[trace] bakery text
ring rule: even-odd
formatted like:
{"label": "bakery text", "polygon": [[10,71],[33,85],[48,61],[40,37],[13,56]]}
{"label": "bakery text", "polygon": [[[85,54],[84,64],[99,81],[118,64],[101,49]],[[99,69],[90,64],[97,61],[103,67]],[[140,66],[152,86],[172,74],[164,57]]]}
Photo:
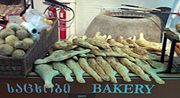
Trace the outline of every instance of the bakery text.
{"label": "bakery text", "polygon": [[148,84],[108,84],[104,85],[98,84],[94,84],[92,85],[93,91],[92,89],[93,93],[111,93],[126,94],[152,94],[152,91],[155,86],[156,85]]}
{"label": "bakery text", "polygon": [[65,93],[70,93],[71,91],[70,84],[65,84],[61,85],[57,83],[55,83],[54,87],[50,89],[48,89],[43,86],[36,83],[30,84],[31,83],[19,84],[18,83],[14,85],[12,85],[9,83],[6,84],[6,85],[8,93],[20,93],[18,94],[22,93],[26,93],[28,94],[35,93],[39,94],[40,93],[54,93],[58,94]]}

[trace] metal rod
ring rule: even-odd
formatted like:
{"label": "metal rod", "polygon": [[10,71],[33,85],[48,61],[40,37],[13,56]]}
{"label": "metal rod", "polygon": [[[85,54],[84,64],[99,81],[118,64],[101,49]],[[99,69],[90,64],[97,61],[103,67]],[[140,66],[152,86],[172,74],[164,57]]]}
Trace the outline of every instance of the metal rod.
{"label": "metal rod", "polygon": [[127,8],[118,8],[118,9],[131,11],[141,11],[145,12],[146,10],[137,9]]}
{"label": "metal rod", "polygon": [[161,62],[164,63],[164,61],[166,49],[167,37],[165,36],[164,38],[163,45],[161,53]]}
{"label": "metal rod", "polygon": [[31,0],[31,8],[34,9],[34,2],[35,1]]}
{"label": "metal rod", "polygon": [[145,10],[156,11],[162,11],[160,9],[152,8],[147,8],[135,5],[125,4],[121,4],[121,6],[125,6],[129,7],[140,8]]}
{"label": "metal rod", "polygon": [[121,6],[125,6],[129,7],[140,8],[139,6],[126,4],[121,4]]}
{"label": "metal rod", "polygon": [[176,45],[176,40],[173,40],[172,43],[170,53],[168,64],[168,67],[167,72],[171,73],[171,69],[173,64],[174,54],[175,49]]}
{"label": "metal rod", "polygon": [[27,5],[26,0],[24,0],[24,7],[26,10]]}

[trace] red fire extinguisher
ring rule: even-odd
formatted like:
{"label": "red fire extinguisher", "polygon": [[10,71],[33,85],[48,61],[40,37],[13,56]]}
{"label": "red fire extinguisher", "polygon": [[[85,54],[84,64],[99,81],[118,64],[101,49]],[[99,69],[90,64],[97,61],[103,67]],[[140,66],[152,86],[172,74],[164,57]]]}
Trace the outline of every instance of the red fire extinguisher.
{"label": "red fire extinguisher", "polygon": [[50,6],[48,9],[48,15],[50,19],[58,18],[57,17],[57,11],[55,6]]}
{"label": "red fire extinguisher", "polygon": [[59,33],[60,36],[61,41],[62,40],[66,39],[66,10],[62,7],[59,13],[60,23],[60,35]]}

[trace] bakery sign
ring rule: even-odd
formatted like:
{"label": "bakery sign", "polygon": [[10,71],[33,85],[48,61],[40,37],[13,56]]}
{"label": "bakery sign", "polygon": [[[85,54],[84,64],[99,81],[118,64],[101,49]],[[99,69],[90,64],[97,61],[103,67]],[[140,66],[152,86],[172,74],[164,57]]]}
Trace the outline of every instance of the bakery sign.
{"label": "bakery sign", "polygon": [[[92,84],[92,88],[90,93],[94,93],[96,94],[101,93],[118,94],[152,94],[152,90],[155,86],[156,85],[148,84],[107,84],[104,86],[100,85],[102,84],[95,83],[97,84]],[[10,94],[12,93],[16,93],[18,94],[25,93],[27,94],[36,93],[36,94],[45,93],[61,94],[62,93],[67,94],[71,93],[71,85],[67,83],[62,85],[57,83],[56,82],[54,88],[49,89],[49,90],[43,87],[43,86],[36,83],[32,84],[27,83],[23,84],[19,84],[18,82],[15,86],[12,86],[9,82],[8,84],[7,82],[5,90]]]}
{"label": "bakery sign", "polygon": [[153,82],[145,82],[142,80],[138,78],[134,78],[131,83],[123,82],[121,78],[118,79],[118,83],[112,84],[114,83],[107,82],[97,83],[94,79],[90,77],[85,78],[87,82],[88,83],[82,84],[75,82],[70,83],[66,82],[63,78],[59,77],[58,77],[53,80],[54,86],[54,87],[50,89],[44,88],[43,83],[41,79],[37,77],[32,77],[34,78],[24,78],[4,79],[0,79],[1,83],[0,88],[0,97],[3,98],[13,98],[11,97],[20,98],[30,98],[34,97],[39,98],[50,98],[48,97],[58,98],[107,98],[111,97],[116,98],[121,98],[119,97],[126,98],[136,98],[134,97],[143,98],[179,98],[180,96],[180,95],[178,95],[180,88],[180,79],[176,78],[165,78],[166,84],[160,85],[152,81]]}

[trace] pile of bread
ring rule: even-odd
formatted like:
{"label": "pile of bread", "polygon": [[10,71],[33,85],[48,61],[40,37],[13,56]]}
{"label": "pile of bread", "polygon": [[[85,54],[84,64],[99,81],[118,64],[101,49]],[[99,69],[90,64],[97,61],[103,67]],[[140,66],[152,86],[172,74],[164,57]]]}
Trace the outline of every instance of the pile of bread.
{"label": "pile of bread", "polygon": [[53,87],[52,81],[53,77],[62,74],[65,78],[65,80],[69,82],[73,82],[72,74],[75,74],[76,80],[80,83],[84,83],[86,82],[83,77],[86,73],[94,78],[97,82],[110,81],[113,83],[118,83],[116,77],[118,73],[121,77],[122,75],[123,80],[127,82],[131,82],[131,77],[130,79],[129,73],[134,73],[142,79],[146,81],[151,81],[151,76],[158,84],[164,84],[165,82],[159,77],[157,73],[162,72],[166,70],[166,66],[158,61],[157,63],[158,57],[156,54],[153,54],[150,52],[157,53],[161,52],[161,47],[162,47],[161,43],[157,43],[148,41],[144,39],[143,34],[140,34],[140,38],[136,40],[136,37],[125,39],[121,36],[114,40],[110,35],[102,35],[98,32],[94,37],[90,38],[86,37],[87,36],[79,37],[73,36],[68,39],[64,41],[58,41],[55,45],[54,49],[50,51],[48,56],[42,58],[35,61],[35,72],[40,75],[40,76],[45,82],[45,87],[49,88]]}

